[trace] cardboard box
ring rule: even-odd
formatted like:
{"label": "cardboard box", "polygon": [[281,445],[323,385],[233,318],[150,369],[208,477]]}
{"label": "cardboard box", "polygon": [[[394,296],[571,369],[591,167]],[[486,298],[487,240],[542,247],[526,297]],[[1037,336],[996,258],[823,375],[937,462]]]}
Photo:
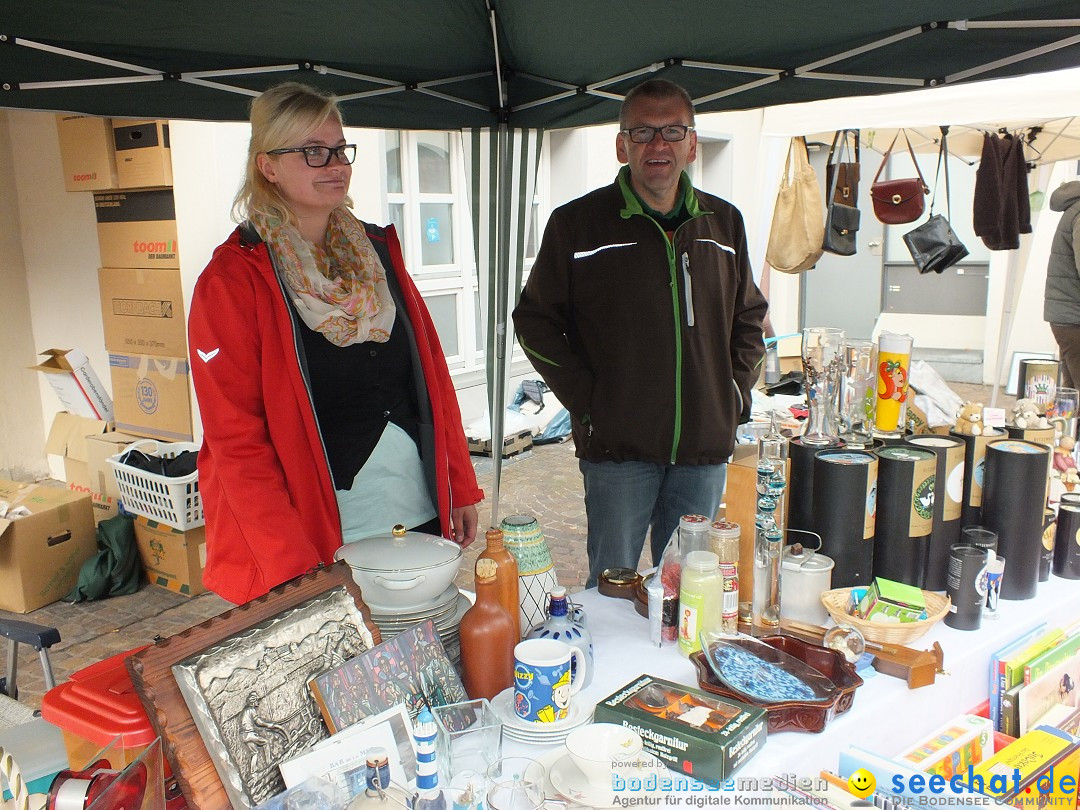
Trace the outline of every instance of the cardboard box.
{"label": "cardboard box", "polygon": [[[63,488],[21,483],[0,479],[0,500],[8,502],[7,517],[0,518],[0,609],[21,613],[26,613],[61,599],[74,588],[82,563],[97,553],[96,535],[90,496]],[[20,517],[12,517],[13,512],[24,509],[30,513]]]}
{"label": "cardboard box", "polygon": [[922,620],[926,618],[925,600],[922,591],[917,587],[879,577],[875,577],[857,606],[858,617],[872,621],[890,621],[903,623]]}
{"label": "cardboard box", "polygon": [[133,188],[171,186],[173,182],[168,122],[147,120],[140,121],[116,120],[112,121],[117,176],[120,188]]}
{"label": "cardboard box", "polygon": [[136,435],[175,441],[193,441],[191,406],[189,390],[189,364],[185,357],[158,357],[135,354],[110,354],[109,359],[112,385],[115,398],[115,420],[117,429]]}
{"label": "cardboard box", "polygon": [[30,369],[45,373],[50,384],[56,393],[66,411],[73,414],[107,422],[114,418],[113,403],[85,353],[78,349],[60,349],[52,348],[41,353],[46,359]]}
{"label": "cardboard box", "polygon": [[[640,734],[646,750],[660,758],[669,769],[715,783],[724,781],[765,745],[767,730],[766,710],[651,676],[642,675],[596,704],[594,722],[609,722],[622,725]],[[644,709],[645,704],[655,705],[656,697],[669,702],[666,708],[652,711]],[[645,701],[641,694],[648,689],[651,693]]]}
{"label": "cardboard box", "polygon": [[89,492],[90,480],[87,461],[87,437],[96,434],[101,434],[111,429],[111,423],[79,416],[65,412],[60,412],[55,416],[46,441],[46,453],[63,457],[66,483],[79,486]]}
{"label": "cardboard box", "polygon": [[[121,452],[133,442],[141,439],[141,437],[115,431],[98,435],[88,436],[85,443],[88,484],[93,503],[95,523],[99,523],[120,513],[122,502],[112,468],[106,463],[106,459]],[[74,485],[69,482],[69,488],[76,489]]]}
{"label": "cardboard box", "polygon": [[205,528],[201,527],[182,531],[140,515],[136,516],[134,526],[137,545],[148,579],[151,583],[185,595],[197,595],[206,591],[201,580],[206,561]]}
{"label": "cardboard box", "polygon": [[988,717],[967,714],[956,717],[896,757],[904,764],[926,773],[940,775],[947,780],[958,774],[966,774],[968,767],[977,765],[993,754],[993,726]]}
{"label": "cardboard box", "polygon": [[67,191],[92,191],[118,188],[114,148],[114,136],[110,119],[91,116],[60,114],[55,117],[60,147],[65,186]]}
{"label": "cardboard box", "polygon": [[166,268],[100,268],[98,272],[103,324],[106,349],[115,352],[177,357],[187,355],[187,350],[183,295],[179,270]]}
{"label": "cardboard box", "polygon": [[145,191],[124,191],[105,193],[96,193],[94,197],[101,265],[105,267],[134,268],[179,268],[175,206],[171,188]]}

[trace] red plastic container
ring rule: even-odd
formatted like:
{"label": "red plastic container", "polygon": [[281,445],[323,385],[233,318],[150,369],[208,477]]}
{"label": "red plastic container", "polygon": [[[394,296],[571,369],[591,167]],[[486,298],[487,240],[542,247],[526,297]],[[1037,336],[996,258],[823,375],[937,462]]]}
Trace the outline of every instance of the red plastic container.
{"label": "red plastic container", "polygon": [[125,667],[125,659],[146,647],[140,647],[108,658],[74,673],[68,681],[49,690],[43,697],[41,711],[43,718],[61,729],[71,769],[81,770],[96,759],[96,753],[116,741],[110,763],[113,768],[121,769],[135,760],[157,738]]}
{"label": "red plastic container", "polygon": [[[1005,747],[1016,740],[1014,737],[995,730],[993,736],[993,753],[997,753]],[[970,710],[966,713],[989,719],[989,698]]]}

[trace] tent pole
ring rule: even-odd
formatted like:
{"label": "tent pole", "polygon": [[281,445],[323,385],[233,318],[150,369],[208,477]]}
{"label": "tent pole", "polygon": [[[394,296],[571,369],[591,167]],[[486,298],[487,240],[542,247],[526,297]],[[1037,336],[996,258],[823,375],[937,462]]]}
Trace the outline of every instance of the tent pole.
{"label": "tent pole", "polygon": [[494,300],[488,304],[495,308],[494,361],[492,365],[491,386],[489,393],[493,468],[493,480],[491,498],[491,526],[499,525],[499,503],[503,458],[502,454],[505,416],[508,303],[510,244],[510,132],[507,122],[500,122],[494,133],[497,139],[496,152],[496,231],[494,235],[496,242],[495,291]]}

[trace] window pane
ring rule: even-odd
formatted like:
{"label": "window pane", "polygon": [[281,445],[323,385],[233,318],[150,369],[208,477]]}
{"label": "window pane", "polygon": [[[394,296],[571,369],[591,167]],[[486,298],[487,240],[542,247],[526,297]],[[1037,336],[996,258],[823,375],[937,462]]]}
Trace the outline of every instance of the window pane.
{"label": "window pane", "polygon": [[398,233],[399,240],[404,242],[404,230],[405,208],[404,204],[396,203],[390,203],[388,206],[390,222],[395,225]]}
{"label": "window pane", "polygon": [[395,130],[386,132],[386,153],[387,193],[403,193],[401,164],[400,133]]}
{"label": "window pane", "polygon": [[416,133],[417,150],[419,169],[419,190],[423,193],[451,193],[451,168],[448,133],[428,132]]}
{"label": "window pane", "polygon": [[422,250],[422,264],[426,266],[452,264],[454,259],[452,203],[420,203],[420,224],[423,230],[421,238]]}
{"label": "window pane", "polygon": [[459,354],[456,296],[452,294],[424,296],[424,300],[430,313],[446,356],[455,356]]}

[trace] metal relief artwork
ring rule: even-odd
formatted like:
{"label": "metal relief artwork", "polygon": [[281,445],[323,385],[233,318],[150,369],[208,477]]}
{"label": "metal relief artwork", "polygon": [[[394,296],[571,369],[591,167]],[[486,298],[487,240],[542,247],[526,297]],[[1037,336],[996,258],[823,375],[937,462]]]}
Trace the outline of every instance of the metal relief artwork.
{"label": "metal relief artwork", "polygon": [[277,764],[302,752],[330,735],[307,688],[308,680],[374,647],[372,636],[350,594],[341,588],[325,593],[220,642],[173,665],[172,672],[234,808],[252,808],[285,789]]}

